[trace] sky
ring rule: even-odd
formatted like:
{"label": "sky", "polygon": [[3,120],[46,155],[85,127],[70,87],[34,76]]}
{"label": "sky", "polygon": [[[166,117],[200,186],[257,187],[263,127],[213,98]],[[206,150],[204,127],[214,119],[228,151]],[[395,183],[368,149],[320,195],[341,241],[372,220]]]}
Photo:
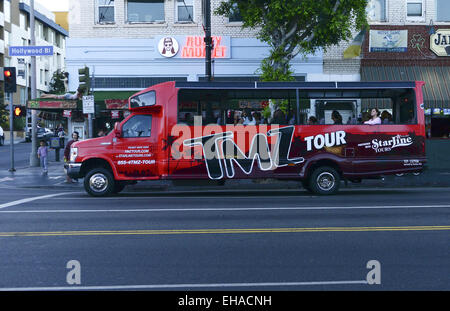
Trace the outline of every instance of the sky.
{"label": "sky", "polygon": [[38,2],[49,10],[52,11],[68,11],[69,7],[69,0],[36,0],[34,1]]}

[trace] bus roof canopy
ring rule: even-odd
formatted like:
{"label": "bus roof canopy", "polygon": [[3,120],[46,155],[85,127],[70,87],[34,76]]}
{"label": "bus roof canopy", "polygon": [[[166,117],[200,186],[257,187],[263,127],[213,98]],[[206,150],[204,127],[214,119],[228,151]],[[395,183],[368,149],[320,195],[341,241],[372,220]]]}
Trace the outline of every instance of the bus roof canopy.
{"label": "bus roof canopy", "polygon": [[323,89],[379,89],[415,88],[416,85],[414,81],[404,81],[368,82],[255,82],[190,82],[178,81],[174,84],[176,88],[185,89],[261,89],[299,89],[310,90],[314,89],[318,90]]}

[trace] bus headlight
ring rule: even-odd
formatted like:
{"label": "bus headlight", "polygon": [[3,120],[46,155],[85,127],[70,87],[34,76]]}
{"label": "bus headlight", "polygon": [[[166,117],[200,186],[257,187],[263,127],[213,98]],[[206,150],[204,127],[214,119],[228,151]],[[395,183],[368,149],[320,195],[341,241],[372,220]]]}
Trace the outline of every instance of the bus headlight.
{"label": "bus headlight", "polygon": [[78,155],[78,148],[74,147],[70,149],[70,162],[75,162],[76,159]]}

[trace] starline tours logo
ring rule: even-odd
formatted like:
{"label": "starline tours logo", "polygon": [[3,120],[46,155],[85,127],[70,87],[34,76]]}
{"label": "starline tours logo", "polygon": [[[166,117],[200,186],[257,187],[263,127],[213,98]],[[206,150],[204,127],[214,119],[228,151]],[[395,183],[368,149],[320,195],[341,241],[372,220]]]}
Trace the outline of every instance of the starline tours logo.
{"label": "starline tours logo", "polygon": [[367,149],[371,148],[371,149],[375,150],[376,153],[384,152],[388,152],[395,148],[399,147],[403,147],[411,145],[413,142],[412,138],[408,135],[397,135],[387,140],[374,139],[370,142],[358,144],[359,148],[363,146]]}

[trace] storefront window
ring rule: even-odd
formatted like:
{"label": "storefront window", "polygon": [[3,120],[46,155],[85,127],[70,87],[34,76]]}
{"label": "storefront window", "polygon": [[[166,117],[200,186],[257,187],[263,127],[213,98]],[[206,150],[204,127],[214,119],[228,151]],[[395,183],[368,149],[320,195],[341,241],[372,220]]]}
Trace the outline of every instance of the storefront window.
{"label": "storefront window", "polygon": [[450,1],[446,0],[436,0],[436,1],[437,21],[444,22],[449,22],[450,20]]}
{"label": "storefront window", "polygon": [[162,22],[165,20],[164,9],[164,0],[129,0],[127,3],[127,22]]}

